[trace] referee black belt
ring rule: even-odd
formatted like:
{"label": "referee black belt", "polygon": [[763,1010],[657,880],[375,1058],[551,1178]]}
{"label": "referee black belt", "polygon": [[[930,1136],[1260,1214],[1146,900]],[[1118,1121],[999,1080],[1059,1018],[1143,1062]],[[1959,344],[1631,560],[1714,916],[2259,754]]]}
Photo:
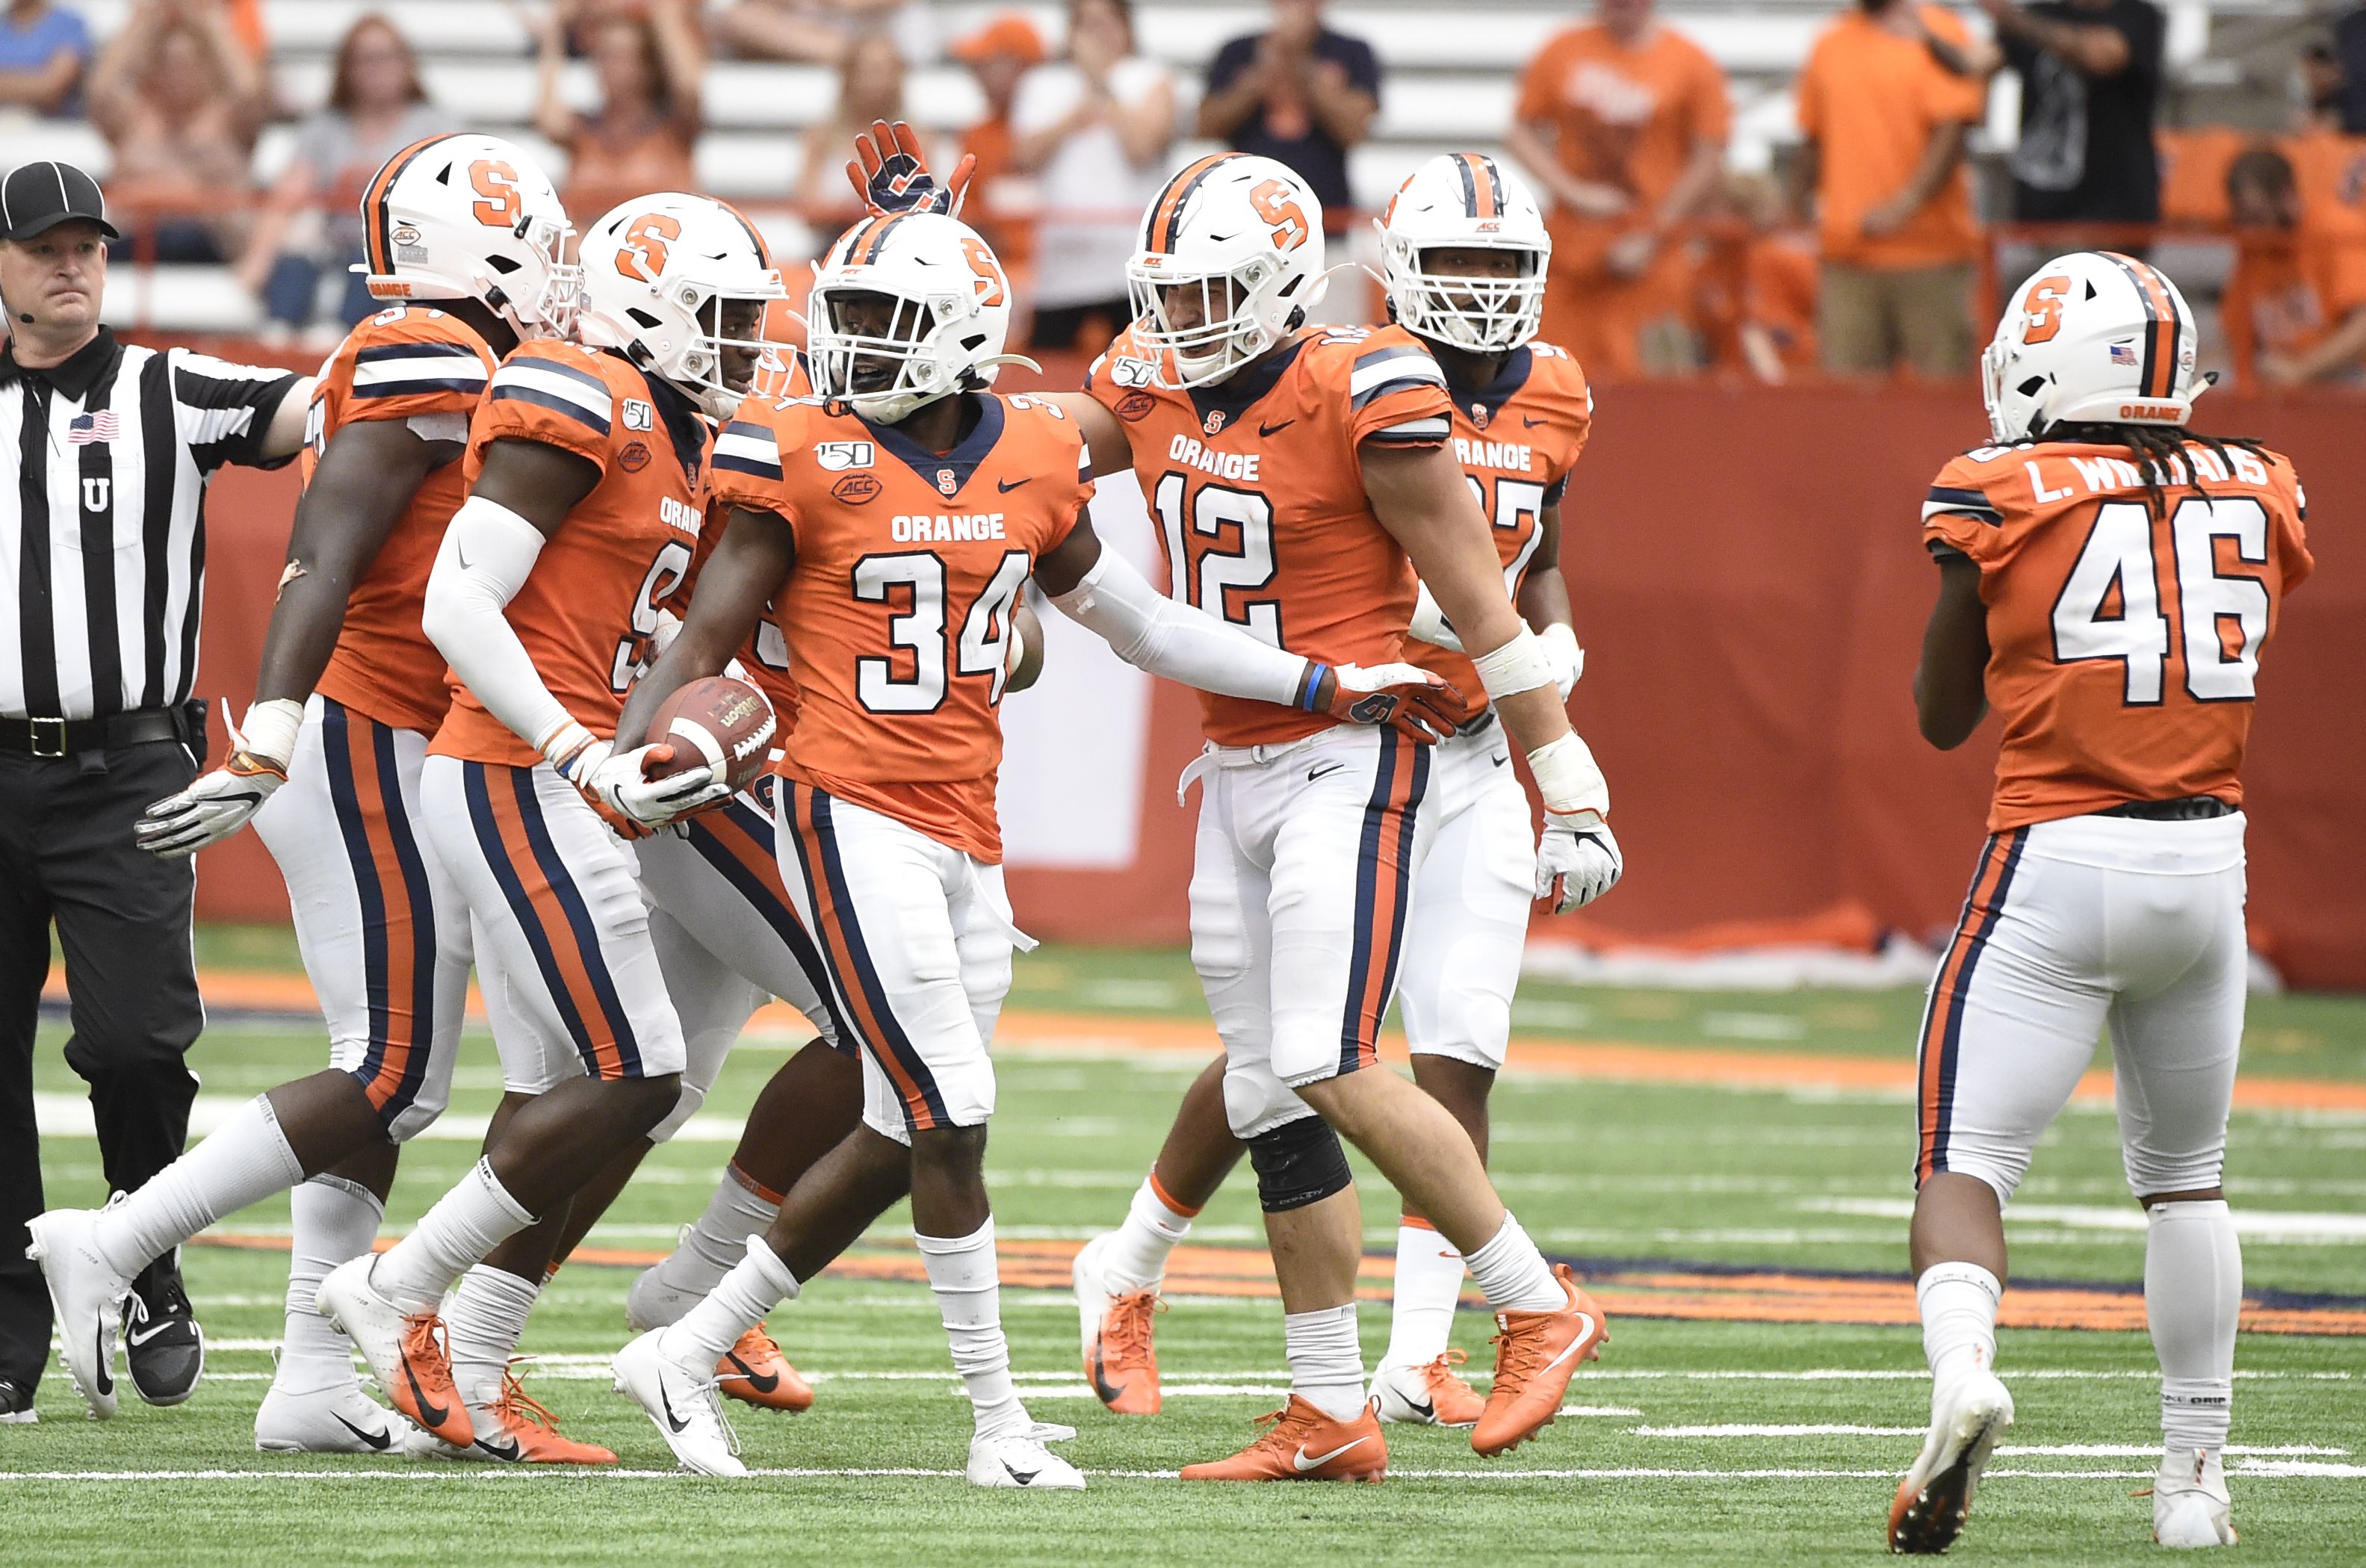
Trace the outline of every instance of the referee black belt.
{"label": "referee black belt", "polygon": [[56,759],[153,742],[186,740],[188,720],[183,713],[170,709],[152,709],[73,720],[61,718],[0,716],[0,752],[48,759]]}
{"label": "referee black belt", "polygon": [[2167,800],[2129,802],[2098,812],[2102,816],[2159,821],[2181,821],[2216,818],[2235,814],[2238,808],[2216,797],[2206,795],[2194,795]]}

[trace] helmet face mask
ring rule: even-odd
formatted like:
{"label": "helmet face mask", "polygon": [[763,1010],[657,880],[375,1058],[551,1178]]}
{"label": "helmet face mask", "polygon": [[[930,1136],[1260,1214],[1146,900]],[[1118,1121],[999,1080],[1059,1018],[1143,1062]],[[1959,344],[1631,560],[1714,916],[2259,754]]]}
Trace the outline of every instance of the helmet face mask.
{"label": "helmet face mask", "polygon": [[[1540,323],[1551,243],[1534,196],[1515,171],[1482,154],[1453,153],[1432,158],[1404,181],[1376,224],[1381,241],[1384,290],[1396,322],[1426,340],[1476,354],[1504,354],[1534,338]],[[1518,258],[1513,266],[1479,265],[1480,252]]]}
{"label": "helmet face mask", "polygon": [[2017,291],[1981,358],[1982,389],[1993,439],[2000,445],[2041,438],[2056,425],[2090,423],[2183,426],[2208,382],[2196,370],[2196,337],[2191,311],[2173,283],[2145,262],[2110,252],[2079,252],[2058,256],[2041,265]]}
{"label": "helmet face mask", "polygon": [[565,336],[572,330],[580,299],[581,270],[563,259],[574,231],[547,176],[523,150],[498,137],[457,132],[427,138],[397,152],[370,182],[359,204],[366,238],[365,261],[355,267],[373,298],[389,302],[470,299],[486,304],[524,338]]}
{"label": "helmet face mask", "polygon": [[816,395],[878,423],[896,424],[928,403],[991,386],[1003,362],[1010,311],[1008,281],[989,246],[968,226],[942,214],[913,214],[867,220],[842,235],[818,265],[809,300],[808,371]]}
{"label": "helmet face mask", "polygon": [[1299,175],[1271,159],[1225,152],[1199,160],[1176,175],[1146,211],[1127,271],[1129,299],[1137,318],[1131,331],[1163,386],[1180,390],[1221,381],[1273,347],[1298,326],[1319,297],[1324,265],[1321,204]]}

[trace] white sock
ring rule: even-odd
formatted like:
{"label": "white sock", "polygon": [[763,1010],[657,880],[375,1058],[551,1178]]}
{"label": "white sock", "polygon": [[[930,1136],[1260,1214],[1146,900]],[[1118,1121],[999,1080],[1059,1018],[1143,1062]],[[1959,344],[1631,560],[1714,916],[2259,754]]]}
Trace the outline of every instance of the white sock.
{"label": "white sock", "polygon": [[766,1235],[779,1213],[780,1201],[760,1195],[743,1183],[736,1170],[727,1169],[706,1208],[675,1249],[658,1267],[659,1281],[668,1289],[694,1301],[710,1295],[734,1266],[745,1257],[748,1238]]}
{"label": "white sock", "polygon": [[1507,1212],[1501,1228],[1490,1241],[1466,1257],[1470,1273],[1491,1306],[1499,1311],[1556,1311],[1567,1308],[1570,1297],[1516,1218]]}
{"label": "white sock", "polygon": [[470,1406],[490,1406],[500,1399],[501,1380],[523,1337],[529,1314],[540,1292],[541,1284],[480,1263],[468,1269],[445,1303],[442,1314],[446,1328],[447,1356],[457,1392]]}
{"label": "white sock", "polygon": [[1032,1423],[1016,1393],[1009,1369],[1008,1344],[999,1322],[998,1280],[994,1224],[990,1217],[978,1230],[963,1237],[937,1237],[915,1233],[951,1348],[952,1362],[972,1400],[977,1432],[982,1436],[1028,1430]]}
{"label": "white sock", "polygon": [[1176,1245],[1185,1238],[1199,1210],[1185,1212],[1170,1203],[1152,1173],[1132,1195],[1126,1218],[1099,1256],[1105,1282],[1120,1294],[1155,1290],[1161,1284],[1167,1258]]}
{"label": "white sock", "polygon": [[372,1276],[372,1286],[408,1314],[432,1311],[460,1276],[509,1237],[536,1223],[534,1217],[507,1192],[485,1158],[480,1158],[468,1175],[438,1200],[408,1236],[377,1260]]}
{"label": "white sock", "polygon": [[1293,1392],[1335,1420],[1355,1421],[1366,1406],[1366,1394],[1356,1306],[1352,1302],[1337,1307],[1284,1315],[1286,1354]]}
{"label": "white sock", "polygon": [[1995,1320],[2002,1286],[1992,1273],[1976,1263],[1953,1261],[1937,1264],[1925,1270],[1916,1280],[1916,1298],[1922,1325],[1926,1357],[1935,1384],[1943,1385],[1969,1371],[1993,1368],[1996,1354]]}
{"label": "white sock", "polygon": [[237,1109],[214,1133],[99,1217],[94,1240],[108,1262],[123,1275],[132,1276],[217,1220],[304,1181],[304,1174],[266,1098],[259,1095]]}
{"label": "white sock", "polygon": [[2223,1450],[2230,1433],[2233,1357],[2242,1290],[2240,1243],[2226,1203],[2222,1201],[2160,1202],[2148,1211],[2145,1282],[2147,1322],[2163,1374],[2161,1399],[2164,1442],[2170,1449]]}
{"label": "white sock", "polygon": [[357,1382],[350,1342],[314,1305],[320,1283],[332,1268],[369,1251],[383,1217],[383,1203],[365,1186],[324,1173],[297,1184],[291,1191],[291,1250],[283,1345],[274,1384],[288,1393],[307,1393]]}
{"label": "white sock", "polygon": [[1391,1340],[1380,1365],[1384,1368],[1412,1368],[1430,1364],[1447,1351],[1465,1271],[1463,1257],[1433,1226],[1405,1223],[1399,1226],[1393,1289]]}
{"label": "white sock", "polygon": [[674,1325],[664,1330],[658,1346],[661,1353],[682,1365],[707,1373],[738,1342],[742,1335],[763,1320],[782,1301],[797,1297],[801,1284],[759,1235],[748,1237],[741,1260],[727,1272],[719,1284]]}

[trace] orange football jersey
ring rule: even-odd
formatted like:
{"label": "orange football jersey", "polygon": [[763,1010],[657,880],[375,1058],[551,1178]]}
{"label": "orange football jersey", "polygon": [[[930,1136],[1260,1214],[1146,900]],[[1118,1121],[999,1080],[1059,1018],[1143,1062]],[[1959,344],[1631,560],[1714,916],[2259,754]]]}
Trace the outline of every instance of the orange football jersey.
{"label": "orange football jersey", "polygon": [[2194,444],[2185,448],[2203,494],[2197,497],[2180,472],[2164,484],[2164,515],[2147,506],[2138,468],[2128,448],[2073,442],[1980,448],[1950,461],[1931,489],[1923,511],[1925,541],[1962,552],[1979,566],[1990,649],[1985,688],[2004,726],[1990,830],[2097,811],[2129,802],[2208,795],[2239,806],[2239,771],[2251,718],[2260,650],[2271,634],[2282,597],[2310,573],[2302,489],[2288,458],[2230,448],[2230,462]]}
{"label": "orange football jersey", "polygon": [[[1551,344],[1534,341],[1509,355],[1493,385],[1476,391],[1448,383],[1453,449],[1487,518],[1504,573],[1507,592],[1515,596],[1540,543],[1542,513],[1563,497],[1570,472],[1590,433],[1593,397],[1575,358]],[[1466,720],[1484,711],[1489,703],[1471,660],[1465,654],[1409,638],[1403,658],[1452,682],[1467,697]]]}
{"label": "orange football jersey", "polygon": [[[714,433],[692,404],[670,388],[646,376],[621,355],[547,340],[521,344],[497,369],[472,424],[465,477],[473,485],[491,443],[509,438],[552,446],[595,464],[601,478],[545,546],[506,615],[545,683],[571,716],[603,738],[612,737],[626,690],[648,659],[658,612],[689,572],[704,527],[698,501]],[[430,750],[479,761],[526,766],[540,760],[529,739],[514,735],[455,679],[451,709]]]}
{"label": "orange football jersey", "polygon": [[[789,668],[787,652],[778,629],[777,618],[768,608],[767,616],[738,657],[743,668],[774,708],[780,736],[785,736],[799,721],[803,695]],[[751,410],[761,406],[756,399],[797,399],[812,395],[802,352],[785,345],[768,351],[757,378],[758,394],[752,394],[744,406]],[[713,469],[724,460],[726,450],[719,436],[709,473],[709,491],[702,505],[708,521],[696,548],[691,575],[677,592],[671,609],[686,619],[697,577],[724,533],[730,503],[713,498]]]}
{"label": "orange football jersey", "polygon": [[[445,660],[421,628],[426,582],[446,525],[467,495],[462,463],[454,461],[428,473],[389,530],[375,558],[351,588],[340,637],[317,685],[323,695],[384,724],[433,734],[449,705]],[[308,414],[307,444],[299,465],[307,486],[337,432],[352,422],[441,417],[466,423],[476,411],[495,368],[495,355],[473,328],[456,315],[422,305],[387,309],[356,325],[320,369]]]}
{"label": "orange football jersey", "polygon": [[[1377,330],[1303,328],[1257,364],[1213,386],[1177,391],[1153,385],[1154,362],[1140,351],[1129,328],[1090,368],[1086,389],[1124,422],[1133,460],[1168,567],[1170,596],[1238,625],[1268,643],[1325,663],[1370,665],[1400,659],[1415,594],[1414,573],[1403,549],[1373,515],[1361,479],[1358,448],[1365,442],[1437,446],[1449,435],[1445,380],[1435,361],[1411,334],[1392,326]],[[1290,741],[1333,726],[1332,716],[1241,698],[1202,693],[1203,730],[1211,741],[1234,746]]]}
{"label": "orange football jersey", "polygon": [[980,416],[971,434],[948,455],[928,452],[900,434],[807,398],[742,410],[718,438],[712,479],[715,503],[778,513],[794,533],[795,568],[774,597],[774,622],[803,702],[802,720],[785,741],[778,773],[897,820],[985,863],[998,863],[1003,852],[994,794],[1003,742],[997,709],[1004,686],[1013,606],[1036,560],[1069,536],[1093,491],[1081,430],[1060,409],[1033,399],[976,394]]}

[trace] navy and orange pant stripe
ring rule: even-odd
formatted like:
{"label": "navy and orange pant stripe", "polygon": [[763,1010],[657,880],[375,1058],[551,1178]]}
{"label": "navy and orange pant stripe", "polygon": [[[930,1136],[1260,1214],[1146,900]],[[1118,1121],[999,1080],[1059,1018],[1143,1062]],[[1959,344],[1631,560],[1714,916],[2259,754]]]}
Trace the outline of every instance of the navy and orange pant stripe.
{"label": "navy and orange pant stripe", "polygon": [[1925,1010],[1919,1045],[1917,1105],[1920,1137],[1915,1172],[1917,1184],[1947,1168],[1948,1140],[1965,1012],[1979,963],[2001,914],[2029,833],[2024,827],[1995,834],[1988,840],[1959,923],[1944,957]]}
{"label": "navy and orange pant stripe", "polygon": [[895,1015],[850,891],[840,846],[832,821],[833,797],[819,789],[783,777],[779,784],[783,820],[795,847],[818,941],[831,977],[841,1034],[851,1032],[895,1086],[911,1132],[951,1124],[946,1106],[931,1071]]}
{"label": "navy and orange pant stripe", "polygon": [[1339,1041],[1338,1072],[1343,1076],[1378,1062],[1377,1035],[1395,988],[1409,905],[1417,811],[1428,787],[1430,763],[1428,749],[1382,726],[1372,788],[1365,808],[1358,843],[1356,897],[1346,993]]}
{"label": "navy and orange pant stripe", "polygon": [[588,1074],[603,1080],[641,1077],[643,1072],[638,1043],[600,944],[597,924],[554,844],[535,788],[534,769],[467,761],[461,764],[472,829]]}
{"label": "navy and orange pant stripe", "polygon": [[350,1071],[387,1126],[413,1105],[426,1079],[438,1010],[435,993],[438,931],[429,877],[403,792],[396,749],[396,729],[323,696],[321,739],[332,807],[360,907],[368,1038],[363,1060]]}
{"label": "navy and orange pant stripe", "polygon": [[[684,818],[687,840],[703,859],[721,874],[781,940],[837,1024],[839,1011],[832,996],[828,968],[817,943],[795,911],[783,878],[774,822],[759,810],[734,796],[716,808]],[[839,1048],[851,1055],[855,1048],[840,1028]]]}

